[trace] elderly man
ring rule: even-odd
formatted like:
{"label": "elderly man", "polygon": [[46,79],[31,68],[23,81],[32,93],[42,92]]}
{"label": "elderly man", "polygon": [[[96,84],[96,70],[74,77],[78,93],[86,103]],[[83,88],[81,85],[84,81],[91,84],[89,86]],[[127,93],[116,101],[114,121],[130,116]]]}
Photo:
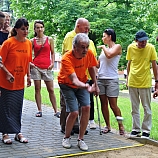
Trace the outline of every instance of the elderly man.
{"label": "elderly man", "polygon": [[[76,21],[74,30],[71,31],[67,33],[63,41],[62,48],[62,53],[63,55],[67,52],[72,49],[72,44],[73,40],[76,35],[76,34],[80,33],[84,33],[88,35],[88,33],[90,29],[90,25],[88,20],[84,18],[78,18]],[[61,113],[60,118],[61,132],[64,133],[65,133],[65,128],[66,120],[68,113],[67,111],[66,113],[66,107],[65,102],[63,98],[62,93],[60,96],[61,100],[60,98]],[[90,111],[89,126],[91,129],[95,129],[96,127],[94,120],[94,106],[93,93],[91,93],[90,96],[90,104],[91,106]],[[89,49],[91,49],[95,57],[97,56],[96,50],[94,44],[92,40],[90,40]],[[78,119],[77,119],[72,131],[71,134],[75,133],[79,133],[79,128]],[[88,75],[88,70],[87,73],[89,80],[90,84],[92,84],[92,81],[89,74]],[[88,132],[86,129],[85,134],[89,133]]]}
{"label": "elderly man", "polygon": [[[132,107],[132,117],[133,125],[131,133],[131,137],[135,137],[140,135],[141,131],[142,133],[142,137],[145,138],[149,138],[152,124],[152,120],[151,103],[151,80],[152,78],[150,68],[151,63],[152,65],[153,71],[155,79],[155,86],[156,92],[158,89],[158,84],[157,63],[156,65],[157,54],[155,48],[153,45],[147,42],[148,38],[147,33],[143,30],[141,30],[136,33],[135,38],[135,42],[134,42],[128,46],[126,59],[128,60],[127,69],[127,76],[129,91]],[[144,118],[141,126],[140,123],[140,118],[139,107],[140,101],[141,101],[144,111]]]}
{"label": "elderly man", "polygon": [[[85,133],[89,118],[90,106],[90,100],[89,93],[95,92],[93,93],[98,96],[99,89],[96,82],[96,76],[95,67],[97,64],[95,57],[92,52],[89,48],[89,39],[87,35],[83,33],[78,33],[75,37],[73,41],[73,49],[64,54],[61,61],[61,68],[58,77],[58,82],[66,102],[66,110],[69,111],[69,114],[66,121],[65,134],[65,135],[62,142],[63,147],[67,148],[71,148],[70,137],[72,128],[79,113],[79,107],[78,107],[80,104],[81,111],[80,122],[80,126],[78,138],[78,146],[80,149],[85,151],[88,150],[88,146],[85,143],[83,139]],[[87,68],[94,84],[91,86],[87,83],[88,79],[86,72]]]}

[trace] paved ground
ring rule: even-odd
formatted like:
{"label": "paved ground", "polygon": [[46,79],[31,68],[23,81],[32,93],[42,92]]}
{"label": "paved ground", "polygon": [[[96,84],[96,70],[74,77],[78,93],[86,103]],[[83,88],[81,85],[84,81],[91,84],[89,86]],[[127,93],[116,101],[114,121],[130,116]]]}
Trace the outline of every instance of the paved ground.
{"label": "paved ground", "polygon": [[[55,117],[52,108],[44,105],[42,106],[43,110],[43,117],[39,118],[35,117],[36,109],[37,111],[36,105],[35,103],[31,101],[25,100],[24,103],[22,119],[22,133],[28,138],[29,142],[28,144],[25,144],[14,141],[14,135],[9,135],[12,139],[13,144],[11,145],[6,145],[1,142],[3,141],[0,141],[0,158],[34,158],[57,157],[66,157],[70,155],[80,155],[84,153],[77,146],[77,134],[71,137],[72,147],[71,149],[66,149],[62,147],[61,143],[63,138],[63,134],[60,131],[59,120],[60,119]],[[95,152],[111,150],[115,149],[132,147],[141,145],[141,144],[137,142],[118,135],[113,133],[109,133],[105,135],[100,135],[99,130],[99,128],[95,129],[97,130],[92,130],[88,129],[89,133],[85,137],[85,141],[89,147],[88,153],[86,154]]]}

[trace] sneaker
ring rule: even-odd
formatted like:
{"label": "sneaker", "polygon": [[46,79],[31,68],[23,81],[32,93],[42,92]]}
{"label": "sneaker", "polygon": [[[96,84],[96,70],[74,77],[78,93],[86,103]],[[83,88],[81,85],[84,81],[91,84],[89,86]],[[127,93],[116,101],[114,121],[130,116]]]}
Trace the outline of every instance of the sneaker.
{"label": "sneaker", "polygon": [[130,137],[141,137],[140,133],[142,132],[132,131],[130,135]]}
{"label": "sneaker", "polygon": [[63,138],[62,145],[64,148],[71,148],[70,138]]}
{"label": "sneaker", "polygon": [[79,139],[78,140],[77,145],[81,150],[86,151],[88,150],[88,147],[83,140]]}
{"label": "sneaker", "polygon": [[89,123],[89,128],[92,129],[96,129],[96,125],[94,121],[95,120],[90,120]]}
{"label": "sneaker", "polygon": [[150,134],[145,132],[143,132],[141,138],[145,138],[149,139]]}

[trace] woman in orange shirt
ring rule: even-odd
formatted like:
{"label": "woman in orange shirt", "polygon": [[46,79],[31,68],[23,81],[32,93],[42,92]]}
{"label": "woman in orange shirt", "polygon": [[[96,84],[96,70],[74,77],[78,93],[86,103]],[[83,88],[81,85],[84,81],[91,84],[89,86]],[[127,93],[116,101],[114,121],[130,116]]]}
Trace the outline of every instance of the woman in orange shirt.
{"label": "woman in orange shirt", "polygon": [[5,41],[4,42],[0,50],[0,55],[2,58],[3,66],[0,70],[0,89],[1,93],[0,98],[0,131],[2,134],[2,139],[3,143],[8,144],[12,144],[12,142],[8,134],[16,134],[15,136],[15,140],[20,142],[22,143],[26,143],[29,141],[22,135],[21,130],[21,119],[23,102],[24,92],[24,78],[27,73],[27,85],[30,86],[31,84],[29,64],[32,60],[32,45],[30,41],[26,38],[28,34],[28,29],[29,25],[26,19],[22,18],[21,18],[16,21],[16,22],[11,33],[11,37]]}

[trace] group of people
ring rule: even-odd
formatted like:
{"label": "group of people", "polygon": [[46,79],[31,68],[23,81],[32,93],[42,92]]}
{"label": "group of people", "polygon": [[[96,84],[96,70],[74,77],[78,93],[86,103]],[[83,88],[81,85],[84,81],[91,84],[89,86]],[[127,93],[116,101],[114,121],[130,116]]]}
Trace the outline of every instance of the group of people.
{"label": "group of people", "polygon": [[[36,117],[42,117],[41,98],[40,89],[41,91],[41,80],[44,80],[48,91],[50,100],[56,117],[60,118],[60,113],[57,109],[56,97],[55,97],[53,84],[52,69],[54,65],[54,60],[55,56],[54,51],[54,44],[52,38],[44,35],[44,26],[43,22],[39,21],[35,21],[34,25],[35,37],[30,40],[27,37],[28,33],[29,25],[28,21],[24,18],[19,18],[16,22],[14,26],[11,31],[5,26],[9,27],[9,23],[4,21],[9,17],[2,12],[0,12],[0,24],[1,28],[0,33],[0,39],[1,43],[0,54],[1,58],[0,65],[0,113],[0,131],[2,134],[2,139],[3,143],[8,144],[13,144],[8,134],[16,133],[15,140],[16,140],[22,143],[26,143],[29,141],[21,134],[21,119],[23,102],[24,94],[25,76],[27,76],[27,87],[31,86],[31,79],[35,80],[34,81],[35,89],[35,97],[37,105],[38,111],[36,114]],[[32,50],[34,53],[34,57],[32,60]],[[6,38],[1,34],[7,34]]]}
{"label": "group of people", "polygon": [[[15,134],[15,140],[26,144],[28,141],[21,132],[21,120],[24,92],[24,85],[25,75],[27,75],[27,86],[31,86],[31,79],[34,79],[35,91],[35,98],[38,110],[35,117],[42,117],[41,98],[40,89],[41,91],[41,80],[44,80],[48,91],[50,100],[56,117],[60,117],[61,132],[65,134],[61,145],[66,148],[71,148],[70,136],[75,133],[78,133],[77,145],[82,150],[87,151],[88,147],[84,141],[84,134],[88,134],[87,128],[88,124],[91,129],[95,129],[96,127],[94,120],[94,102],[93,98],[99,96],[101,104],[101,109],[106,125],[102,131],[105,134],[111,131],[109,111],[109,104],[118,122],[119,132],[120,135],[125,135],[125,130],[122,122],[123,118],[121,112],[117,104],[117,99],[119,95],[119,88],[118,65],[122,52],[122,48],[120,44],[116,44],[116,34],[114,30],[110,28],[104,30],[102,40],[104,44],[97,47],[97,48],[102,50],[97,62],[97,56],[95,47],[93,41],[89,39],[88,34],[90,27],[89,21],[84,18],[77,19],[74,30],[67,33],[63,41],[62,48],[62,52],[63,56],[61,62],[61,67],[58,76],[58,81],[60,89],[60,97],[61,113],[57,110],[57,106],[53,83],[52,69],[54,65],[55,54],[54,51],[54,43],[52,37],[44,35],[44,23],[40,20],[34,21],[34,36],[31,40],[27,39],[29,25],[27,20],[19,17],[11,31],[6,32],[11,36],[3,41],[0,50],[0,55],[2,59],[0,63],[0,131],[2,134],[2,141],[6,144],[11,144],[12,140],[9,138],[9,134]],[[150,136],[151,124],[151,109],[150,105],[151,101],[151,83],[150,62],[152,64],[155,80],[155,90],[153,97],[158,97],[158,77],[156,60],[157,56],[154,46],[148,43],[147,44],[148,37],[145,31],[141,30],[136,33],[135,40],[128,46],[126,59],[128,60],[127,69],[127,83],[132,106],[132,117],[133,123],[131,136],[138,136],[142,131],[142,137],[148,138]],[[140,123],[139,105],[141,100],[144,110],[144,119],[141,127]],[[0,12],[0,28],[4,30],[5,15]],[[34,52],[33,57],[32,56],[32,51]]]}

